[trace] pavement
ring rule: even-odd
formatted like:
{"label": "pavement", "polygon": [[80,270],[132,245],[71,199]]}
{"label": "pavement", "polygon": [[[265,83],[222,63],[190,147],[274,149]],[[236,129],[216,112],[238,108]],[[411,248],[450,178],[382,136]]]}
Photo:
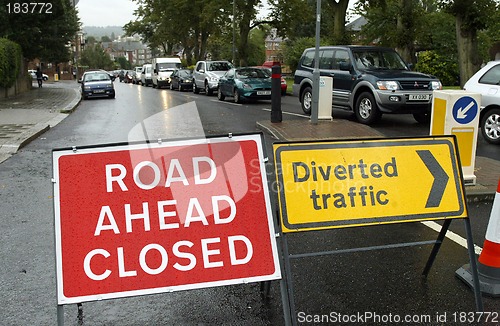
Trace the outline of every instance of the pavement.
{"label": "pavement", "polygon": [[[0,164],[13,155],[24,146],[51,128],[55,126],[76,109],[81,100],[79,84],[74,81],[60,81],[56,82],[45,82],[42,88],[35,87],[30,91],[8,99],[0,99]],[[340,119],[334,119],[330,121],[320,121],[316,124],[302,120],[284,120],[279,123],[272,123],[268,121],[257,121],[257,127],[280,141],[314,141],[340,139],[373,138],[383,138],[384,136],[370,127],[351,121]],[[475,168],[476,184],[464,186],[468,202],[473,202],[494,199],[498,185],[500,168],[500,162],[486,157],[476,156]]]}
{"label": "pavement", "polygon": [[21,148],[60,122],[77,107],[81,100],[81,96],[78,83],[74,81],[44,82],[42,88],[38,88],[35,80],[32,90],[6,99],[0,97],[0,163],[6,160],[13,155]]}

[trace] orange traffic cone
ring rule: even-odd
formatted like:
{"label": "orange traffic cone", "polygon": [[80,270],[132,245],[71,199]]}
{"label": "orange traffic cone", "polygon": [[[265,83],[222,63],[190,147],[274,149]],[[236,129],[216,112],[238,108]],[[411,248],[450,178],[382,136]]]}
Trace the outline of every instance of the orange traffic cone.
{"label": "orange traffic cone", "polygon": [[[483,249],[478,260],[478,268],[480,287],[481,292],[489,296],[498,297],[500,296],[500,179],[493,204],[484,242]],[[456,275],[471,286],[472,286],[472,278],[469,265],[464,265],[463,267],[456,271]]]}

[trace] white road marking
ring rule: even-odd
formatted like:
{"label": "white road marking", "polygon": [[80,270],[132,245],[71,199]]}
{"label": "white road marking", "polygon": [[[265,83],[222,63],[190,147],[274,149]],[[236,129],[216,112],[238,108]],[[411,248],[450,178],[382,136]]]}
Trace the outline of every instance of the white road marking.
{"label": "white road marking", "polygon": [[[465,248],[467,248],[467,240],[452,231],[448,230],[445,237],[460,245]],[[420,223],[428,227],[437,232],[440,232],[442,227],[441,225],[435,222],[431,221],[425,221]],[[477,255],[478,255],[482,252],[482,248],[474,244],[474,250]]]}
{"label": "white road marking", "polygon": [[217,100],[213,100],[213,99],[210,101],[215,102],[227,104],[229,104],[237,106],[242,106],[242,104],[231,102]]}
{"label": "white road marking", "polygon": [[[309,118],[309,116],[307,115],[299,114],[290,112],[282,111],[283,114],[294,115],[292,116],[297,116],[305,118]],[[271,112],[271,109],[263,108],[262,110],[264,111],[268,111]]]}

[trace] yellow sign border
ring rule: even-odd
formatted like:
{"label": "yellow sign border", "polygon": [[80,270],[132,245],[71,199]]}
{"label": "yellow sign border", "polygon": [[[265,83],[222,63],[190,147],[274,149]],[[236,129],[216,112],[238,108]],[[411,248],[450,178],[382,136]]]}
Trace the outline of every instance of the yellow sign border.
{"label": "yellow sign border", "polygon": [[[281,219],[282,232],[291,232],[351,227],[421,221],[450,219],[451,218],[467,218],[467,210],[463,185],[463,179],[455,135],[449,136],[437,136],[408,138],[372,139],[339,140],[315,142],[278,142],[273,144],[275,169],[278,186],[278,201]],[[281,157],[283,152],[292,151],[325,150],[342,148],[347,149],[351,148],[356,149],[365,148],[382,147],[428,145],[448,145],[450,157],[452,163],[453,175],[450,175],[450,182],[454,183],[457,194],[458,210],[445,212],[423,213],[370,218],[370,217],[345,220],[332,220],[324,222],[319,222],[301,223],[293,224],[288,221],[288,216],[286,204],[284,184]]]}

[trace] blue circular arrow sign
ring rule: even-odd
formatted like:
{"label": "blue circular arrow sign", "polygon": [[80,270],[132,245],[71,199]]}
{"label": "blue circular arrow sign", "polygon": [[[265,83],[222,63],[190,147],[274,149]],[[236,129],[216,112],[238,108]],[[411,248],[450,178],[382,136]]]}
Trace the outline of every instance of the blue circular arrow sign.
{"label": "blue circular arrow sign", "polygon": [[461,124],[467,124],[471,122],[477,116],[478,112],[478,105],[476,101],[472,98],[468,96],[464,96],[455,102],[452,113],[454,120]]}

